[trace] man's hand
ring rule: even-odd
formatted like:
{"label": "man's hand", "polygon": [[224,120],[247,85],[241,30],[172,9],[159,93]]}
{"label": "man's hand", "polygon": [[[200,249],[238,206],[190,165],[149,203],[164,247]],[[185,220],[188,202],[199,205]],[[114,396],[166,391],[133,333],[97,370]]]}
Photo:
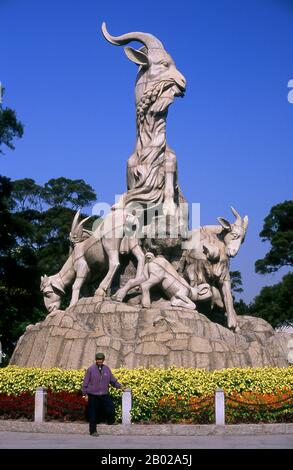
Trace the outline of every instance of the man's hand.
{"label": "man's hand", "polygon": [[84,402],[88,402],[88,395],[83,395],[82,398],[86,401]]}

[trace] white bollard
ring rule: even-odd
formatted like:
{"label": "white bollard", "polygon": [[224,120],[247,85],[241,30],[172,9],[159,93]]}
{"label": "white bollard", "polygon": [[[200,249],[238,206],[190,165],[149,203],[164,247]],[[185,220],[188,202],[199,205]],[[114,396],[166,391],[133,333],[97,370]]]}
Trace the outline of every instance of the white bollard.
{"label": "white bollard", "polygon": [[34,421],[37,422],[44,422],[46,418],[47,408],[47,388],[43,387],[37,387],[35,395],[35,400]]}
{"label": "white bollard", "polygon": [[215,393],[215,413],[216,425],[225,425],[225,401],[224,390],[220,388],[218,388]]}
{"label": "white bollard", "polygon": [[132,401],[132,397],[131,390],[129,389],[125,389],[122,396],[122,424],[125,425],[130,425],[131,423],[131,415]]}

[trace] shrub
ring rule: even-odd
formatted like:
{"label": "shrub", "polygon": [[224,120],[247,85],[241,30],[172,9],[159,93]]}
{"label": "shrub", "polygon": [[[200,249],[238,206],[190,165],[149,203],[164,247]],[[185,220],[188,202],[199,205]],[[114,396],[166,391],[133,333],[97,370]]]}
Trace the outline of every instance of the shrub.
{"label": "shrub", "polygon": [[34,396],[29,392],[25,392],[17,396],[2,394],[0,394],[0,419],[15,419],[24,418],[32,421],[34,414]]}
{"label": "shrub", "polygon": [[214,397],[213,395],[209,397],[202,398],[196,397],[192,397],[189,399],[185,399],[181,396],[176,396],[173,395],[169,396],[165,396],[160,399],[157,405],[152,412],[151,421],[159,423],[179,423],[177,422],[188,424],[207,424],[215,422]]}
{"label": "shrub", "polygon": [[[257,368],[235,368],[210,371],[199,369],[171,367],[167,369],[152,368],[124,369],[113,369],[114,374],[123,386],[131,388],[133,400],[132,417],[133,422],[144,422],[153,420],[164,422],[181,419],[194,422],[213,421],[212,406],[208,405],[209,397],[213,396],[216,388],[223,388],[227,397],[248,397],[247,393],[256,394],[269,394],[292,393],[293,387],[293,366],[286,368],[275,368],[271,367]],[[85,370],[64,370],[56,368],[49,369],[31,368],[22,368],[14,366],[10,366],[0,369],[0,394],[17,397],[24,393],[34,393],[37,387],[45,386],[53,393],[67,392],[73,394],[80,394]],[[116,420],[121,421],[121,391],[112,388],[111,392],[116,406]],[[237,409],[232,409],[230,414],[234,416],[234,420],[240,419],[242,413],[247,414],[246,408],[240,409],[240,404]],[[202,399],[206,400],[206,409],[199,411],[198,404]],[[176,403],[176,408],[170,408],[170,402],[175,399]],[[252,419],[253,413],[249,413],[250,419]],[[276,412],[276,420],[280,418]],[[291,415],[289,409],[287,416]]]}
{"label": "shrub", "polygon": [[227,397],[225,413],[227,424],[244,423],[271,422],[288,421],[293,422],[293,397],[292,390],[282,390],[271,393],[244,392],[240,394],[234,393]]}
{"label": "shrub", "polygon": [[[65,392],[61,392],[55,393],[48,390],[47,401],[47,419],[50,420],[54,419],[63,421],[86,420],[85,405],[83,398],[82,400],[81,394]],[[34,406],[35,396],[30,392],[26,392],[17,396],[11,395],[0,394],[0,419],[16,419],[20,418],[30,420],[34,420]]]}

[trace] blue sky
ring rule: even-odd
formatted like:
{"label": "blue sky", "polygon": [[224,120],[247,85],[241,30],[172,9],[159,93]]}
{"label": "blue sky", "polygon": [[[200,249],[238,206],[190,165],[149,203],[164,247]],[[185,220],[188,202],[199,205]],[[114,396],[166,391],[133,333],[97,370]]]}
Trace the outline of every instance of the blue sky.
{"label": "blue sky", "polygon": [[104,19],[110,32],[115,35],[131,31],[149,32],[159,37],[176,62],[177,67],[187,79],[187,91],[184,99],[177,99],[170,109],[167,126],[167,141],[177,154],[180,187],[189,202],[201,203],[201,224],[215,223],[217,215],[234,220],[229,208],[231,204],[243,215],[248,214],[250,220],[246,240],[231,268],[242,272],[245,291],[241,296],[247,301],[252,300],[262,286],[280,281],[285,269],[274,275],[261,276],[254,273],[254,261],[264,256],[268,248],[258,237],[265,217],[273,205],[292,198],[292,141],[293,105],[287,100],[289,79],[293,79],[293,0],[247,0],[243,2],[232,0],[182,0],[176,3],[165,0],[150,0],[146,2],[82,0],[0,0],[0,80],[6,89],[4,104],[15,109],[25,128],[24,138],[18,141],[14,152],[8,150],[0,162],[0,173],[15,179],[29,177],[42,184],[52,177],[82,178],[96,190],[99,201],[113,202],[115,195],[126,191],[125,167],[135,143],[135,122],[134,89],[136,66],[127,60],[122,47],[115,47],[106,42],[99,31]]}

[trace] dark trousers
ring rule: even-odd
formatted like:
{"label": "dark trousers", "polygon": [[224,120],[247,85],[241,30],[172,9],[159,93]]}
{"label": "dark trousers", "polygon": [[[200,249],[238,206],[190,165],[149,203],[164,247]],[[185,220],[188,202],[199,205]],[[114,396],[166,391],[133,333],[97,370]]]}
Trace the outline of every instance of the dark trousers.
{"label": "dark trousers", "polygon": [[113,424],[115,421],[115,409],[113,401],[110,395],[105,395],[99,396],[88,394],[88,410],[89,432],[91,433],[96,432],[96,424],[100,422],[107,422],[107,424]]}

